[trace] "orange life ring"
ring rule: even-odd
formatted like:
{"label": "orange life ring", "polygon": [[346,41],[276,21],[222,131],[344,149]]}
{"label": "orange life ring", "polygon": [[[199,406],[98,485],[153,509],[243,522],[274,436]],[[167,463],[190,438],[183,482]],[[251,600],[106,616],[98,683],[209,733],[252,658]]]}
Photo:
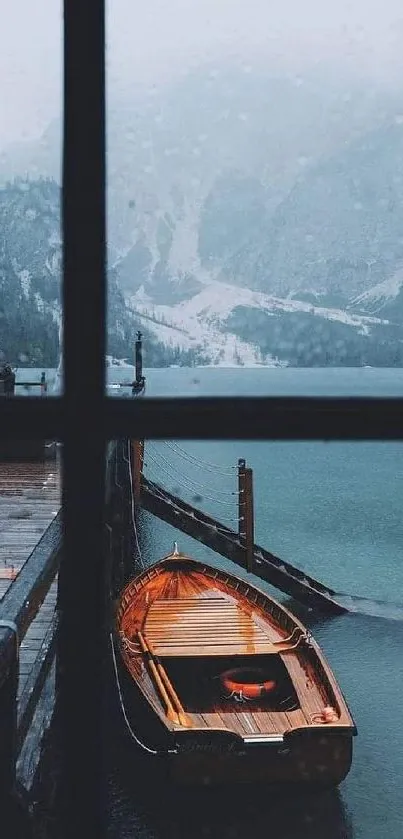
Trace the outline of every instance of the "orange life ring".
{"label": "orange life ring", "polygon": [[229,669],[220,675],[220,680],[223,687],[230,696],[234,696],[241,699],[256,699],[263,698],[273,693],[277,687],[277,683],[273,680],[264,680],[265,673],[263,669],[250,667]]}

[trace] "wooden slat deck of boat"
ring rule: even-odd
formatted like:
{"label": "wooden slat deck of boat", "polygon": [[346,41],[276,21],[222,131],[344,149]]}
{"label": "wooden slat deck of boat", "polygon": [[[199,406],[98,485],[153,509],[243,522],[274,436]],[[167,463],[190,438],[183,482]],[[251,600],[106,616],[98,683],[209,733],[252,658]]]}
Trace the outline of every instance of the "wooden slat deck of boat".
{"label": "wooden slat deck of boat", "polygon": [[[18,575],[29,556],[59,511],[61,500],[60,469],[55,461],[35,462],[22,462],[0,462],[0,601]],[[20,653],[20,671],[19,692],[20,696],[33,667],[54,614],[57,592],[57,581],[52,585],[36,617],[29,628],[21,644]]]}
{"label": "wooden slat deck of boat", "polygon": [[237,603],[221,596],[213,598],[158,599],[153,602],[148,611],[145,626],[146,635],[151,642],[157,655],[189,657],[201,656],[265,654],[277,654],[282,647],[273,643],[273,633],[269,635],[265,624],[252,610],[248,612]]}

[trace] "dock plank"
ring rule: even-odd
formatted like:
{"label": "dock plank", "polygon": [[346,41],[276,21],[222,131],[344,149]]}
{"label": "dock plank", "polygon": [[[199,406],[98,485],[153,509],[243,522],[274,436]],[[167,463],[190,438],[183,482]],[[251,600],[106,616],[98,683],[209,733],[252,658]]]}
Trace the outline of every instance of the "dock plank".
{"label": "dock plank", "polygon": [[[9,590],[32,552],[59,512],[61,504],[61,475],[59,465],[55,460],[45,462],[0,462],[0,602]],[[57,579],[51,586],[48,593],[35,618],[28,629],[20,647],[20,669],[18,691],[19,700],[40,653],[55,612],[57,597]]]}

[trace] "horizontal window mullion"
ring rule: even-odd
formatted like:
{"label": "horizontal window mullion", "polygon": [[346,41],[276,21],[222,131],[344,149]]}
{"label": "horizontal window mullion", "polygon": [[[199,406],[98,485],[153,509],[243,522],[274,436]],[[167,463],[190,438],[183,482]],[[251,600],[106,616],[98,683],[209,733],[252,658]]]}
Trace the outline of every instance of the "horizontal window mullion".
{"label": "horizontal window mullion", "polygon": [[96,411],[88,412],[65,396],[58,398],[5,398],[0,403],[0,439],[63,439],[72,435],[110,439],[121,437],[167,439],[171,438],[196,439],[239,439],[362,440],[403,439],[403,399],[288,397],[229,397],[114,399],[106,397],[96,400]]}
{"label": "horizontal window mullion", "polygon": [[403,439],[403,399],[264,397],[202,397],[166,399],[152,398],[135,400],[131,403],[126,400],[108,400],[105,414],[106,426],[109,438],[128,437],[170,439],[265,439],[338,440]]}

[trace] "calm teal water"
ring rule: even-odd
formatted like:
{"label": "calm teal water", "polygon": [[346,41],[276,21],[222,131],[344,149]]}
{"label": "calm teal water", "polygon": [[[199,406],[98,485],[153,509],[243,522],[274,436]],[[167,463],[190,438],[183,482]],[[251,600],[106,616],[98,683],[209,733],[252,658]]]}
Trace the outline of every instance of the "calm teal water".
{"label": "calm teal water", "polygon": [[[170,790],[163,789],[146,770],[135,763],[117,721],[108,740],[108,790],[109,836],[116,837],[235,837],[276,835],[277,839],[401,839],[403,833],[403,733],[400,725],[403,683],[403,452],[401,444],[385,443],[358,444],[222,442],[146,443],[146,474],[229,524],[235,523],[236,461],[241,456],[253,467],[257,541],[283,558],[297,565],[341,592],[359,598],[351,602],[359,612],[330,620],[304,614],[336,673],[358,726],[352,771],[337,793],[283,800],[255,791],[218,796],[212,792],[179,798]],[[254,394],[333,395],[402,395],[403,370],[191,370],[173,369],[147,372],[148,395]],[[174,538],[182,549],[223,566],[226,561],[144,512],[141,521],[141,545],[144,562],[153,562],[171,549]],[[112,382],[125,377],[128,371],[111,370]],[[198,462],[204,460],[209,464],[200,470]]]}
{"label": "calm teal water", "polygon": [[[400,443],[278,443],[245,441],[208,443],[175,441],[168,443],[153,442],[146,445],[146,474],[228,524],[236,524],[236,459],[243,456],[254,471],[256,541],[349,597],[356,613],[333,619],[319,619],[302,613],[303,620],[311,626],[341,685],[358,726],[352,770],[337,793],[279,799],[257,791],[220,793],[208,792],[179,796],[159,783],[155,767],[134,758],[122,726],[114,685],[110,683],[105,730],[107,787],[104,794],[109,837],[160,839],[243,839],[253,836],[293,839],[403,839],[403,734],[401,725],[403,680],[403,451]],[[147,371],[147,395],[328,395],[401,396],[403,392],[403,371],[366,369],[266,370],[169,369]],[[183,550],[225,567],[226,561],[144,512],[141,518],[141,548],[144,561],[149,564],[168,552],[175,538]],[[132,369],[110,368],[107,375],[110,383],[132,379]]]}

